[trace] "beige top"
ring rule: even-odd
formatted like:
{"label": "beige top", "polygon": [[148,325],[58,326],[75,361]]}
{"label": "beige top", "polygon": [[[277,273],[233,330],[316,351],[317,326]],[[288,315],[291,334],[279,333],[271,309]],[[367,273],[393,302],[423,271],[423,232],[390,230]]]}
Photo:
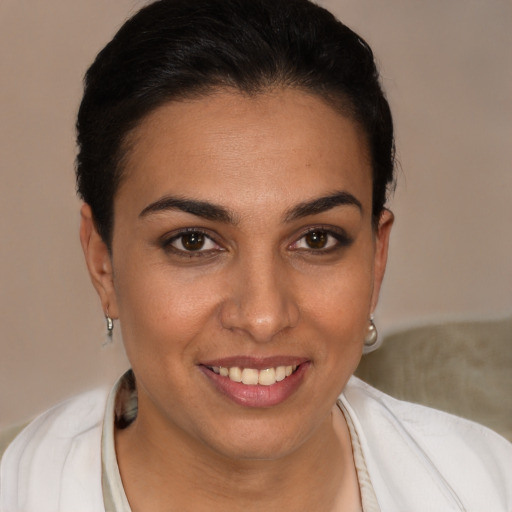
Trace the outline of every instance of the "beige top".
{"label": "beige top", "polygon": [[[115,451],[114,434],[116,411],[127,410],[131,407],[119,402],[119,389],[126,385],[126,373],[118,382],[110,394],[107,402],[102,433],[102,478],[103,494],[106,512],[132,512],[124,490],[120,474]],[[371,482],[357,432],[350,415],[339,399],[336,404],[346,420],[350,433],[355,464],[361,497],[363,512],[380,512],[380,508]],[[130,414],[134,415],[133,406]],[[129,395],[122,393],[125,397]]]}

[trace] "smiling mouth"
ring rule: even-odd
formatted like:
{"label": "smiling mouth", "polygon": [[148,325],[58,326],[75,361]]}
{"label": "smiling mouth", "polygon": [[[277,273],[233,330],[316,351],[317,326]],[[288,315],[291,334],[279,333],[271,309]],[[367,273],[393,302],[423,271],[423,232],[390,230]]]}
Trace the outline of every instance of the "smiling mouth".
{"label": "smiling mouth", "polygon": [[250,386],[262,385],[265,386],[271,386],[276,383],[284,380],[291,375],[297,370],[298,365],[290,365],[286,366],[282,366],[272,367],[260,370],[251,368],[232,367],[212,366],[208,366],[207,368],[216,374],[229,379],[234,382],[241,383]]}

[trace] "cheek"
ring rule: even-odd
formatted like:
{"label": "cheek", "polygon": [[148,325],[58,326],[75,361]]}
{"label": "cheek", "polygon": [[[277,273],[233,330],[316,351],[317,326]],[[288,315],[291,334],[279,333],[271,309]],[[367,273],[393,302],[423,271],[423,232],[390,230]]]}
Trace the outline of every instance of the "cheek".
{"label": "cheek", "polygon": [[309,293],[305,294],[302,300],[302,310],[304,317],[309,319],[315,331],[322,332],[324,337],[327,341],[325,348],[325,357],[332,356],[333,351],[337,351],[344,357],[351,348],[357,352],[361,350],[370,314],[373,285],[373,269],[371,260],[367,260],[364,264],[360,260],[353,263],[344,265],[321,277],[317,276],[313,286],[309,283]]}
{"label": "cheek", "polygon": [[136,358],[173,358],[177,352],[192,350],[195,340],[202,329],[215,317],[218,300],[212,280],[199,277],[192,279],[187,273],[159,264],[141,264],[140,260],[131,265],[128,257],[118,269],[115,283],[121,327],[128,356],[133,364]]}

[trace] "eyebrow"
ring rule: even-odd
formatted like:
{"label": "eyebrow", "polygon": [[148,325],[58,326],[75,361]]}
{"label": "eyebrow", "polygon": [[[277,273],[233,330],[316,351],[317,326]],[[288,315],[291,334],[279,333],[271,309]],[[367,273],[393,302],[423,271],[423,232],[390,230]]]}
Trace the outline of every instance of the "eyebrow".
{"label": "eyebrow", "polygon": [[[237,224],[238,221],[236,215],[225,208],[210,202],[197,200],[169,195],[167,195],[148,205],[139,213],[139,219],[155,213],[170,210],[179,210],[212,221],[218,221],[231,224]],[[318,214],[329,210],[338,206],[356,206],[362,213],[362,206],[360,202],[356,197],[349,193],[344,191],[340,191],[332,194],[301,203],[288,210],[284,218],[287,223],[308,216]]]}
{"label": "eyebrow", "polygon": [[145,217],[151,214],[169,210],[180,210],[208,220],[217,221],[234,224],[237,224],[236,216],[224,207],[208,202],[174,196],[165,196],[161,198],[145,207],[139,214],[139,218]]}
{"label": "eyebrow", "polygon": [[353,206],[358,208],[361,214],[363,210],[361,202],[356,197],[349,193],[344,191],[339,191],[332,194],[301,203],[289,210],[285,216],[285,221],[288,222],[308,216],[318,214],[329,210],[338,206]]}

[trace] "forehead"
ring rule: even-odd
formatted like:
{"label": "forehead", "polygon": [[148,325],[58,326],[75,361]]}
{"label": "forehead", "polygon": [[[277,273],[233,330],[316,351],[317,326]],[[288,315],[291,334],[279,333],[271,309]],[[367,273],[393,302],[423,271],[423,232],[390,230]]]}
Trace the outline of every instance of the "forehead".
{"label": "forehead", "polygon": [[359,125],[316,96],[292,89],[281,89],[251,96],[236,92],[220,91],[204,97],[165,104],[147,116],[130,135],[124,168],[124,178],[118,193],[120,202],[128,197],[143,208],[143,204],[166,194],[180,195],[223,203],[228,201],[234,209],[249,202],[254,209],[259,204],[265,205],[269,198],[290,204],[336,190],[345,190],[357,195],[364,207],[371,208],[371,170],[366,139]]}

